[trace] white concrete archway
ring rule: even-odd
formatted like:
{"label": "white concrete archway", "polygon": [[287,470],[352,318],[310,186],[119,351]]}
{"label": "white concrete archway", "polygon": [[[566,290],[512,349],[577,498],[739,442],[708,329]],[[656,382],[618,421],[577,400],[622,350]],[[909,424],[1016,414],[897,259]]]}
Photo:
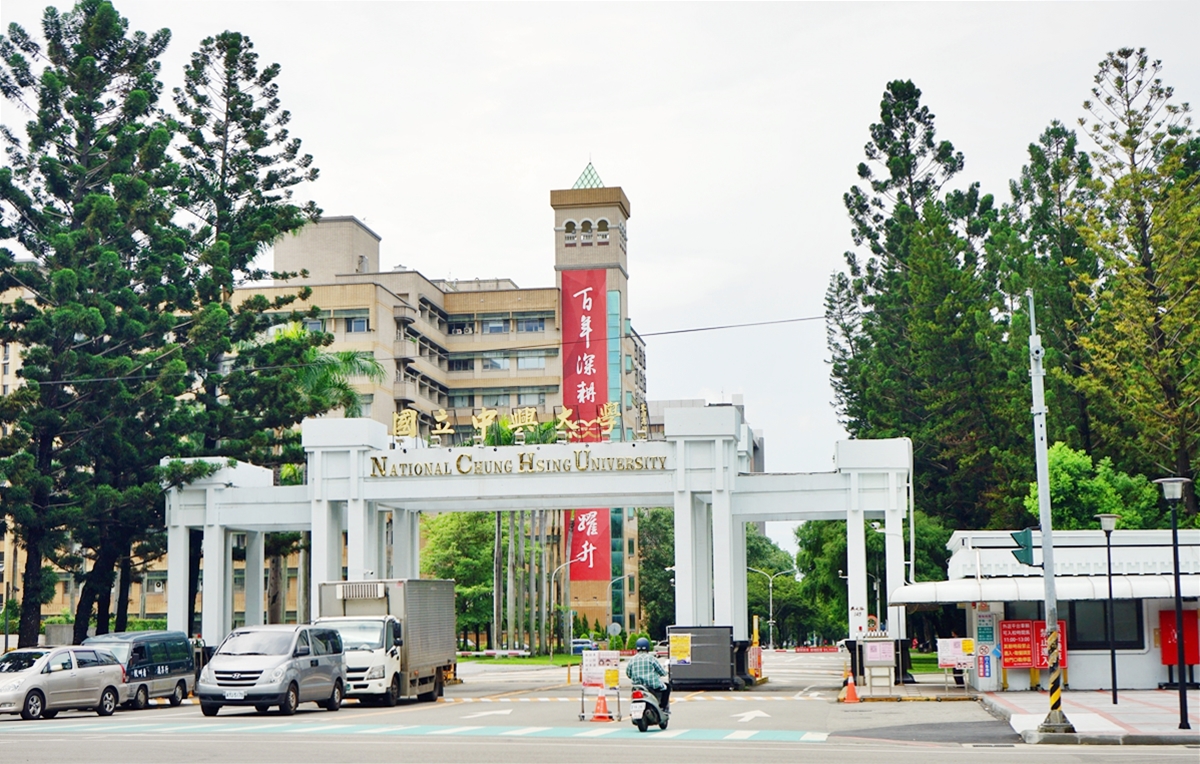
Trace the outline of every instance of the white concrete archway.
{"label": "white concrete archway", "polygon": [[[222,639],[232,626],[231,533],[247,533],[247,565],[262,565],[261,532],[312,530],[312,590],[323,582],[341,580],[341,533],[346,532],[347,580],[419,576],[418,514],[423,511],[482,511],[611,507],[673,507],[675,516],[676,622],[685,625],[731,625],[735,639],[747,639],[745,523],[766,520],[847,520],[849,636],[862,637],[867,631],[867,576],[865,562],[865,521],[881,520],[886,539],[886,588],[889,593],[905,583],[903,524],[911,503],[911,443],[906,439],[838,442],[833,473],[750,474],[751,432],[735,406],[667,409],[664,441],[446,448],[393,448],[383,425],[367,419],[315,419],[302,423],[303,443],[308,455],[307,486],[273,487],[269,470],[242,464],[223,468],[209,478],[169,492],[167,506],[168,548],[168,628],[186,629],[188,529],[204,529],[203,589],[210,604],[202,609],[202,635],[210,641]],[[888,636],[904,639],[903,608],[888,608]],[[246,602],[262,601],[261,581],[247,576]],[[394,524],[390,566],[383,529],[389,514]],[[247,606],[246,623],[261,622],[262,610]]]}

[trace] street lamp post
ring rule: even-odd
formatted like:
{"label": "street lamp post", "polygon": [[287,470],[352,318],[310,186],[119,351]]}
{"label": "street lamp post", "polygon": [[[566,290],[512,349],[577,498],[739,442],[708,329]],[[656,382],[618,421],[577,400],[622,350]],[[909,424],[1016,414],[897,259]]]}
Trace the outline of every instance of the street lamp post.
{"label": "street lamp post", "polygon": [[1184,637],[1184,631],[1180,575],[1177,506],[1182,496],[1184,485],[1191,482],[1189,478],[1164,478],[1154,481],[1162,486],[1164,497],[1170,506],[1171,512],[1172,541],[1174,566],[1175,626],[1175,638],[1177,649],[1177,673],[1176,678],[1179,694],[1180,723],[1178,729],[1190,729],[1187,706]]}
{"label": "street lamp post", "polygon": [[[564,641],[563,643],[569,651],[573,635],[573,625],[570,610],[570,604],[568,601],[567,606],[567,616],[564,620],[564,629],[563,627]],[[568,560],[554,569],[550,576],[550,593],[551,597],[550,608],[551,615],[555,612],[554,608],[555,590],[554,586],[555,578],[559,571],[571,564],[572,560]],[[551,640],[550,650],[551,660],[553,656],[553,645]]]}
{"label": "street lamp post", "polygon": [[613,606],[612,592],[613,584],[622,580],[625,576],[618,576],[611,579],[607,586],[607,606],[608,604],[607,619],[608,623],[605,624],[606,632],[613,620],[614,607]]}
{"label": "street lamp post", "polygon": [[795,572],[797,568],[781,571],[773,575],[752,567],[747,566],[747,570],[758,573],[765,576],[768,581],[769,609],[769,617],[768,621],[769,631],[769,649],[774,650],[774,627],[773,590],[773,582],[776,577]]}
{"label": "street lamp post", "polygon": [[1111,536],[1119,516],[1115,514],[1100,514],[1095,516],[1099,519],[1106,538],[1108,595],[1106,630],[1110,654],[1112,694],[1112,704],[1118,705],[1117,670],[1117,665],[1115,649],[1115,628],[1112,574],[1111,541]]}

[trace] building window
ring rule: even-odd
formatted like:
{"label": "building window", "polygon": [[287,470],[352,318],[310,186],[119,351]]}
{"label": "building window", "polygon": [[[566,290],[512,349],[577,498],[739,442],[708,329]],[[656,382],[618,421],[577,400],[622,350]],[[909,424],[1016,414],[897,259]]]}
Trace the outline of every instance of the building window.
{"label": "building window", "polygon": [[10,350],[9,346],[5,343],[2,347],[3,348],[2,353],[4,361],[10,359]]}
{"label": "building window", "polygon": [[[1108,600],[1069,601],[1069,616],[1066,620],[1066,642],[1068,650],[1108,650],[1107,632]],[[1114,644],[1117,649],[1141,650],[1145,648],[1143,629],[1143,609],[1141,600],[1114,600]]]}
{"label": "building window", "polygon": [[545,355],[543,351],[518,351],[518,369],[545,369],[546,366]]}
{"label": "building window", "polygon": [[360,412],[359,417],[368,418],[372,417],[372,411],[374,395],[372,394],[359,394]]}
{"label": "building window", "polygon": [[305,319],[302,324],[304,329],[309,332],[316,333],[324,332],[325,328],[324,321],[320,319]]}
{"label": "building window", "polygon": [[505,334],[509,332],[509,323],[508,319],[487,319],[482,322],[482,333],[487,334]]}
{"label": "building window", "polygon": [[449,396],[449,406],[453,408],[470,408],[474,406],[474,394],[453,394]]}
{"label": "building window", "polygon": [[507,352],[486,352],[482,354],[481,363],[482,370],[487,371],[509,370],[509,358]]}
{"label": "building window", "polygon": [[474,325],[473,321],[467,321],[458,320],[449,322],[448,332],[453,335],[473,334],[474,329]]}
{"label": "building window", "polygon": [[453,372],[470,371],[474,370],[474,359],[469,357],[465,358],[450,358],[449,362],[449,371]]}
{"label": "building window", "polygon": [[521,318],[516,320],[516,326],[517,332],[545,332],[545,318]]}
{"label": "building window", "polygon": [[10,363],[2,363],[2,374],[5,375],[9,374],[10,367]]}
{"label": "building window", "polygon": [[485,407],[497,408],[502,407],[508,407],[510,398],[509,393],[486,393],[482,395],[482,405]]}
{"label": "building window", "polygon": [[364,333],[369,331],[368,322],[368,318],[359,318],[349,318],[345,319],[346,326],[345,331],[348,333]]}
{"label": "building window", "polygon": [[539,406],[545,404],[545,393],[539,392],[518,392],[517,397],[517,402],[519,406]]}

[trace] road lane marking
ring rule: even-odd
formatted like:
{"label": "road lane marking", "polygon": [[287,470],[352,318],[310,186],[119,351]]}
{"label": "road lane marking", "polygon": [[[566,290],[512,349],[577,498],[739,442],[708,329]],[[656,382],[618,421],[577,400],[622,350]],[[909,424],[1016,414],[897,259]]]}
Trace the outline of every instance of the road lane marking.
{"label": "road lane marking", "polygon": [[537,732],[553,729],[550,727],[527,727],[519,729],[512,730],[501,733],[504,736],[519,736],[531,734]]}
{"label": "road lane marking", "polygon": [[429,735],[449,735],[481,729],[481,726],[463,726],[459,727],[454,727],[437,730],[427,733]]}
{"label": "road lane marking", "polygon": [[800,739],[805,742],[825,742],[828,737],[828,733],[822,732],[805,732]]}
{"label": "road lane marking", "polygon": [[506,715],[511,714],[513,709],[508,708],[497,710],[485,711],[469,714],[463,717],[465,719],[477,718],[486,716],[497,715]]}
{"label": "road lane marking", "polygon": [[756,730],[736,730],[723,737],[724,740],[743,740],[748,739],[759,732]]}
{"label": "road lane marking", "polygon": [[586,731],[574,735],[574,737],[598,737],[620,731],[620,728],[613,727],[611,728],[603,728]]}
{"label": "road lane marking", "polygon": [[654,733],[651,739],[665,739],[674,738],[685,734],[691,731],[690,729],[677,729],[675,730],[661,731]]}

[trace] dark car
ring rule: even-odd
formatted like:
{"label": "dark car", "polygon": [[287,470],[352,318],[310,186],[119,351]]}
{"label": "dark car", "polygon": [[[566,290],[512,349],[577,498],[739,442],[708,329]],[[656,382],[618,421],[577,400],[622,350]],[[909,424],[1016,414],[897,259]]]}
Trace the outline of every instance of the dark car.
{"label": "dark car", "polygon": [[100,635],[86,639],[83,644],[101,647],[112,653],[125,668],[128,689],[126,706],[144,710],[151,698],[166,697],[172,706],[178,706],[190,693],[194,685],[195,671],[193,652],[186,635],[179,631],[147,631],[143,632],[125,632]]}

